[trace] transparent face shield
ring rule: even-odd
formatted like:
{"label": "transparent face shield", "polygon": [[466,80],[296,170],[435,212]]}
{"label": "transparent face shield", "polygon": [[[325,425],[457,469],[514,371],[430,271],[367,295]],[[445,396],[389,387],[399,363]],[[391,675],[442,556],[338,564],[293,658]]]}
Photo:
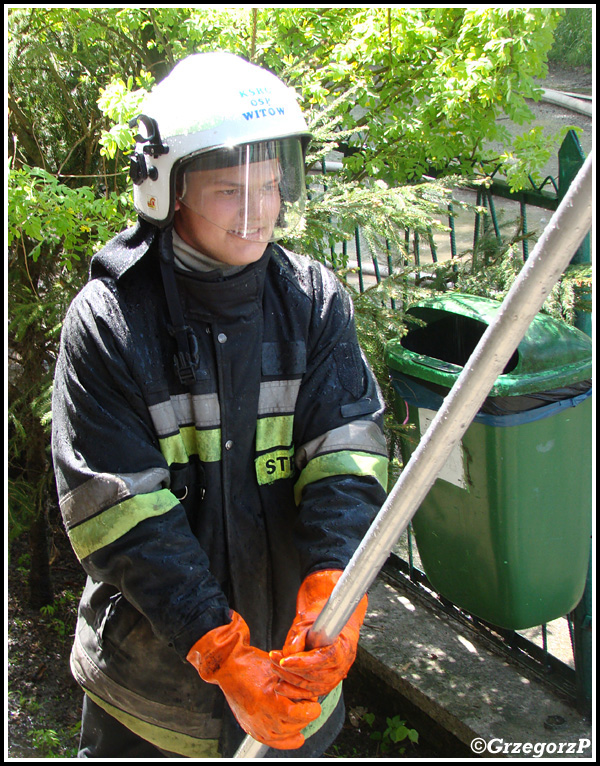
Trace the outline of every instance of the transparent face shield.
{"label": "transparent face shield", "polygon": [[303,216],[306,196],[303,153],[300,138],[286,138],[212,151],[194,158],[179,169],[177,179],[177,198],[180,203],[208,222],[236,237],[257,242],[273,242],[289,234],[298,224]]}

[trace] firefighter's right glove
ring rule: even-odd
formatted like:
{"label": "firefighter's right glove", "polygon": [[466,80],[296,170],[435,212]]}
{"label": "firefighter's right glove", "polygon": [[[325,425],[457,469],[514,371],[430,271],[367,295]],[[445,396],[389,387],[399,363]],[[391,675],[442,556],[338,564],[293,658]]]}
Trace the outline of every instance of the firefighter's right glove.
{"label": "firefighter's right glove", "polygon": [[[251,646],[249,629],[242,617],[235,612],[231,612],[231,623],[212,630],[195,643],[186,658],[197,670],[200,676],[205,682],[218,685],[223,692],[232,711],[241,727],[256,740],[276,749],[296,749],[303,745],[305,739],[300,731],[320,715],[321,709],[316,699],[304,693],[305,699],[289,699],[281,688],[281,681],[274,671],[268,653]],[[274,689],[279,684],[277,693]]]}

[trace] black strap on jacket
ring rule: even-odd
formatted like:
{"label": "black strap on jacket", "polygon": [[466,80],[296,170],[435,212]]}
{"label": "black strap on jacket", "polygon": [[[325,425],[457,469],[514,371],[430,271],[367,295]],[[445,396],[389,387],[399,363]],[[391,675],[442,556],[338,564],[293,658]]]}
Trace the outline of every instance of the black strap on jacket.
{"label": "black strap on jacket", "polygon": [[159,233],[159,258],[162,277],[171,323],[168,329],[175,340],[177,349],[174,359],[175,370],[182,384],[188,386],[192,385],[198,378],[199,352],[197,339],[191,327],[186,324],[176,283],[174,268],[174,256],[172,242],[172,228],[168,227]]}

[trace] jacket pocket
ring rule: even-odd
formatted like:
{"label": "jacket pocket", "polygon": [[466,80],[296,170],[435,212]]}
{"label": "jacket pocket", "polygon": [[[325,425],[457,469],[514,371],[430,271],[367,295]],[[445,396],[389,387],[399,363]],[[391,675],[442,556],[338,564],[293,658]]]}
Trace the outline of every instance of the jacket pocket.
{"label": "jacket pocket", "polygon": [[265,376],[291,376],[302,375],[306,370],[306,346],[304,341],[286,341],[282,342],[264,342],[262,345],[262,374]]}
{"label": "jacket pocket", "polygon": [[131,605],[120,592],[119,592],[109,598],[105,611],[99,615],[99,624],[97,628],[98,641],[102,645],[110,644],[114,647],[120,647],[142,618],[142,614]]}

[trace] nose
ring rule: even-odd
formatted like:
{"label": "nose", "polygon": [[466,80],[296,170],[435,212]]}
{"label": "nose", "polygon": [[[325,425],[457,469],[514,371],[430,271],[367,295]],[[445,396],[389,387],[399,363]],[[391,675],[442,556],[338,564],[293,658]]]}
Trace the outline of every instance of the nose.
{"label": "nose", "polygon": [[246,190],[240,201],[239,218],[245,228],[250,229],[260,225],[266,213],[266,201],[261,194],[259,190],[251,189]]}

